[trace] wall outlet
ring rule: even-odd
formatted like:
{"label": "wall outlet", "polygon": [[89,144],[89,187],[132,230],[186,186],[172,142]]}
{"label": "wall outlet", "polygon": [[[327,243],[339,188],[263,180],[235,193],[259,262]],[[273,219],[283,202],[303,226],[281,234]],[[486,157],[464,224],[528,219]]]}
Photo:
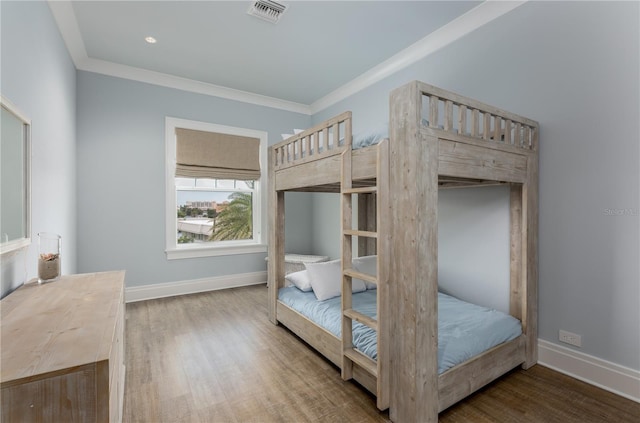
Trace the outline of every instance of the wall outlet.
{"label": "wall outlet", "polygon": [[581,347],[581,335],[575,334],[567,331],[561,330],[559,330],[559,341],[578,347]]}

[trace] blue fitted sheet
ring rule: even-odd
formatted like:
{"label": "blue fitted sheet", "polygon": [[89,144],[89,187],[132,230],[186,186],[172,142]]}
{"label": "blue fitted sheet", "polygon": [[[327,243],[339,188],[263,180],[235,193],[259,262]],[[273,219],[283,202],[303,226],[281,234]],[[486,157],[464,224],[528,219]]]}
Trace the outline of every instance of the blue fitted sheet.
{"label": "blue fitted sheet", "polygon": [[[445,294],[438,293],[438,372],[442,373],[448,369],[500,344],[517,338],[522,332],[520,321],[510,315],[491,309],[465,302]],[[312,291],[304,292],[295,287],[287,287],[279,289],[279,299],[284,303],[335,335],[341,337],[341,298],[337,297],[319,302]],[[377,359],[377,345],[376,332],[362,324],[354,322],[353,339],[356,348],[373,359]],[[369,317],[376,318],[376,290],[369,290],[353,294],[353,308]]]}

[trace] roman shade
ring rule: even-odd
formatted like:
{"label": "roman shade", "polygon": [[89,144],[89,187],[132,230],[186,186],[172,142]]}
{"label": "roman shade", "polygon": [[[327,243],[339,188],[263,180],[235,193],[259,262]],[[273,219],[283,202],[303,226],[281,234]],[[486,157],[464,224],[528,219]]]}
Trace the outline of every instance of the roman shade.
{"label": "roman shade", "polygon": [[176,177],[247,180],[258,180],[260,176],[259,152],[260,140],[255,138],[181,128],[176,128]]}

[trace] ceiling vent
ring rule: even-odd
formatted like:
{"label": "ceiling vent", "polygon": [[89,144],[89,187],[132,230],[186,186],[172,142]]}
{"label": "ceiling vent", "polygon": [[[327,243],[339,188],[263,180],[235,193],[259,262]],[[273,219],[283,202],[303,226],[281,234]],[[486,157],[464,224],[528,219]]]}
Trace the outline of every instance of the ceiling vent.
{"label": "ceiling vent", "polygon": [[288,6],[284,4],[269,0],[256,0],[252,5],[247,12],[248,14],[275,24],[277,23],[282,15],[286,10]]}

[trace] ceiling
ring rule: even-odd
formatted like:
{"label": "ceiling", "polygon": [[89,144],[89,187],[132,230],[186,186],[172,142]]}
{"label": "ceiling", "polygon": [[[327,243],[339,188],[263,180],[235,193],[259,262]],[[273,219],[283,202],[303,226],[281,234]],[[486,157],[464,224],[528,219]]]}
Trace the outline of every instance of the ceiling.
{"label": "ceiling", "polygon": [[[367,75],[380,78],[407,62],[408,52],[416,61],[438,46],[432,42],[455,29],[459,32],[448,37],[449,43],[487,22],[478,11],[483,8],[486,16],[487,4],[479,1],[287,1],[288,8],[277,25],[246,14],[252,1],[51,1],[50,5],[77,68],[196,91],[308,113],[312,104],[317,109],[328,105],[340,90],[357,90]],[[157,38],[155,45],[144,42],[147,35]],[[510,10],[512,6],[490,16],[490,20]]]}

